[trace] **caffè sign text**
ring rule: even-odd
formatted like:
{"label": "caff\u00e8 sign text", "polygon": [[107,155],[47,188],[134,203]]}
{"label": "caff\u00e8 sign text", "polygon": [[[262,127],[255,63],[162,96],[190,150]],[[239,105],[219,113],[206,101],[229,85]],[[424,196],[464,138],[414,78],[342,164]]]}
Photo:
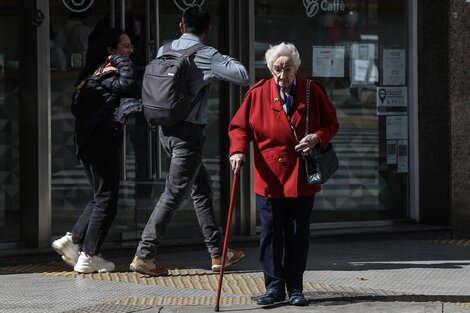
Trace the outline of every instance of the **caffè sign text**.
{"label": "caff\u00e8 sign text", "polygon": [[317,14],[319,10],[326,12],[344,11],[346,9],[346,5],[345,5],[343,0],[303,0],[303,3],[306,10],[306,15],[309,17],[313,17]]}

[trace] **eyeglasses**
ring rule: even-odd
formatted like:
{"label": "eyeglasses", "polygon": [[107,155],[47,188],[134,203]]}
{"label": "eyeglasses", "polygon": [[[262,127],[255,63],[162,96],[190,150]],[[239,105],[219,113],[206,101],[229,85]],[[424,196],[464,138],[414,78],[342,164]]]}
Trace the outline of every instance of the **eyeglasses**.
{"label": "eyeglasses", "polygon": [[294,73],[295,70],[293,66],[288,66],[283,68],[274,66],[276,67],[273,67],[272,72],[274,75],[279,76],[283,73],[286,75],[288,75]]}
{"label": "eyeglasses", "polygon": [[124,48],[133,50],[134,48],[135,47],[131,44],[121,44],[121,47]]}

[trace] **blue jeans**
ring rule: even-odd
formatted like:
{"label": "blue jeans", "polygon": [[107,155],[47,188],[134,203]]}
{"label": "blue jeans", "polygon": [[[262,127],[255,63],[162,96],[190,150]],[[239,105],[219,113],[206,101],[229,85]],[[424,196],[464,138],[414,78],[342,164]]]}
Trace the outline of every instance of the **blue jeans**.
{"label": "blue jeans", "polygon": [[295,289],[303,291],[303,274],[305,270],[308,255],[309,241],[310,216],[314,202],[314,195],[308,197],[294,198],[268,198],[256,195],[256,201],[258,209],[260,213],[261,231],[260,242],[260,261],[264,275],[266,289],[276,289],[281,292],[285,292],[285,288],[289,292]]}
{"label": "blue jeans", "polygon": [[81,154],[80,159],[90,184],[92,197],[84,209],[81,215],[76,222],[72,229],[72,234],[80,238],[82,242],[82,251],[91,256],[98,254],[105,238],[117,213],[117,209],[120,178],[120,150],[113,147],[97,149],[84,149]]}
{"label": "blue jeans", "polygon": [[165,151],[171,158],[169,170],[164,191],[154,209],[144,229],[135,255],[145,259],[155,258],[158,247],[175,212],[181,205],[184,199],[191,193],[197,218],[208,250],[212,258],[219,258],[221,254],[221,235],[215,219],[212,200],[212,191],[210,175],[202,162],[205,137],[205,126],[184,122],[176,127],[160,130],[160,142]]}

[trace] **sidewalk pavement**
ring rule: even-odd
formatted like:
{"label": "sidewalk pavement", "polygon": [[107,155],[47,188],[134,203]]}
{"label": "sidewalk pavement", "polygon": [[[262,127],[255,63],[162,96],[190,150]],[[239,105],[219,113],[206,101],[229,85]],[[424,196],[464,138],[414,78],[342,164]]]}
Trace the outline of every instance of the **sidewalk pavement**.
{"label": "sidewalk pavement", "polygon": [[[311,305],[304,307],[293,307],[286,302],[270,306],[256,306],[254,299],[264,292],[263,278],[258,261],[258,251],[256,246],[245,247],[246,258],[226,271],[220,303],[220,312],[283,312],[294,313],[303,312],[412,313],[416,312],[437,313],[470,312],[470,242],[464,241],[393,240],[363,241],[311,243],[308,263],[304,278],[304,292]],[[131,272],[127,268],[133,256],[111,259],[117,263],[117,271],[112,273],[82,274],[75,273],[61,262],[15,266],[0,267],[0,313],[25,312],[66,312],[70,313],[87,312],[195,313],[214,312],[218,274],[210,272],[210,258],[205,250],[159,254],[158,259],[162,266],[170,267],[170,277],[147,277]]]}

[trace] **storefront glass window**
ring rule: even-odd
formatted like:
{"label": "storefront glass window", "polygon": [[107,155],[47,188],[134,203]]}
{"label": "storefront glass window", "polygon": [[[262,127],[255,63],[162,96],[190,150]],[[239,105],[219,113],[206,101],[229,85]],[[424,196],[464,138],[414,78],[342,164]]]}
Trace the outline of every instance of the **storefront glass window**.
{"label": "storefront glass window", "polygon": [[[73,140],[74,120],[70,110],[71,98],[76,80],[85,60],[87,39],[90,33],[100,27],[109,26],[110,14],[110,4],[106,1],[94,1],[91,7],[83,13],[74,13],[67,9],[61,0],[50,0],[51,31],[52,147],[52,236],[59,236],[70,230],[89,199],[90,193],[87,179],[79,162],[75,157]],[[126,151],[125,178],[121,183],[118,212],[107,240],[134,240],[138,238],[163,190],[168,167],[168,159],[162,151],[162,157],[158,158],[159,153],[156,133],[149,133],[148,125],[142,113],[128,119],[126,130],[126,142],[124,147]],[[152,1],[150,12],[146,12],[145,0],[125,1],[125,26],[134,47],[132,58],[136,67],[138,79],[142,79],[146,63],[155,56],[155,26],[156,20]],[[219,179],[220,175],[218,124],[219,102],[217,84],[214,84],[209,99],[207,132],[211,135],[206,146],[204,161],[213,179],[214,195],[214,204],[218,214],[220,203]],[[160,1],[159,31],[160,45],[177,38],[181,35],[178,27],[182,12],[176,1]],[[180,210],[176,211],[166,237],[192,237],[200,235],[198,223],[194,213],[192,201],[187,200]],[[206,43],[217,47],[217,26],[218,22],[216,1],[202,1],[212,14],[212,32]],[[115,25],[120,28],[120,1],[115,1]],[[150,16],[150,33],[147,40],[146,16]],[[161,168],[161,176],[157,177],[157,168]],[[146,55],[147,47],[150,52]]]}
{"label": "storefront glass window", "polygon": [[330,182],[326,184],[316,198],[312,222],[360,221],[405,218],[408,211],[408,135],[407,60],[408,48],[407,1],[349,0],[332,1],[328,0],[291,2],[259,0],[255,2],[256,80],[271,77],[264,62],[264,53],[269,46],[283,42],[291,42],[298,48],[302,62],[299,73],[324,85],[330,98],[335,103],[340,124],[340,131],[333,141],[340,160],[340,168]]}
{"label": "storefront glass window", "polygon": [[0,46],[0,244],[19,241],[21,228],[21,214],[19,202],[19,124],[19,85],[20,81],[19,70],[19,53],[18,49],[20,36],[19,33],[19,6],[18,1],[2,1],[0,4]]}

